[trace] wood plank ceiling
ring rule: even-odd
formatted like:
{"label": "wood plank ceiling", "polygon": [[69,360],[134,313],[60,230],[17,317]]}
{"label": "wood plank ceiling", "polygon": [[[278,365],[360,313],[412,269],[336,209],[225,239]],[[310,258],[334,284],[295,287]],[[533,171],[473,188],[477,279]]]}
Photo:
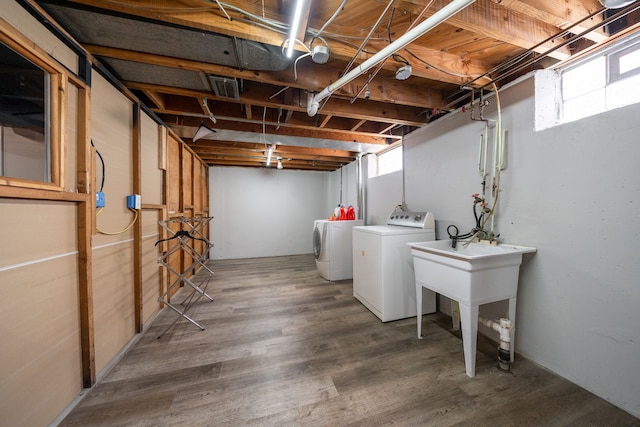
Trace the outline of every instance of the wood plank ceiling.
{"label": "wood plank ceiling", "polygon": [[[283,55],[295,0],[80,0],[71,1],[41,0],[28,2],[44,10],[196,151],[211,166],[266,167],[267,147],[276,145],[270,167],[276,167],[278,157],[285,169],[332,171],[353,161],[360,153],[378,152],[412,131],[469,102],[471,93],[494,90],[532,69],[547,67],[605,43],[613,37],[602,23],[609,15],[625,14],[618,22],[625,31],[637,31],[639,0],[619,9],[607,9],[597,0],[478,0],[332,93],[314,117],[307,113],[308,96],[319,92],[449,4],[443,0],[307,0],[303,23],[292,60]],[[193,137],[201,124],[217,131],[193,142]],[[411,76],[404,81],[394,78],[399,67],[411,65]]]}

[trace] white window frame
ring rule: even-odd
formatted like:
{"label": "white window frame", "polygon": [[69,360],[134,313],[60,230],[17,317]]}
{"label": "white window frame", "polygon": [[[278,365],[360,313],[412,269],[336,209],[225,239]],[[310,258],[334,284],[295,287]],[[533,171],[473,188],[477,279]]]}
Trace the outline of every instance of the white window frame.
{"label": "white window frame", "polygon": [[[634,97],[635,92],[623,91],[632,96],[627,100],[620,100],[616,95],[616,85],[625,85],[625,81],[635,88],[640,87],[634,82],[640,74],[640,66],[620,74],[619,59],[632,52],[640,52],[640,36],[634,36],[600,51],[562,69],[559,74],[559,89],[560,99],[558,111],[559,116],[557,120],[558,124],[567,123],[589,117],[627,105],[640,102],[640,92]],[[604,70],[599,70],[604,74],[601,86],[595,86],[575,97],[570,99],[564,99],[562,89],[565,83],[565,75],[578,68],[591,64],[603,57]],[[574,111],[570,115],[568,107],[573,103],[587,107],[582,111]]]}
{"label": "white window frame", "polygon": [[[402,141],[400,141],[391,145],[380,152],[376,153],[377,164],[376,171],[376,176],[380,176],[399,171],[403,169],[404,158],[403,147]],[[400,159],[396,158],[399,153]]]}

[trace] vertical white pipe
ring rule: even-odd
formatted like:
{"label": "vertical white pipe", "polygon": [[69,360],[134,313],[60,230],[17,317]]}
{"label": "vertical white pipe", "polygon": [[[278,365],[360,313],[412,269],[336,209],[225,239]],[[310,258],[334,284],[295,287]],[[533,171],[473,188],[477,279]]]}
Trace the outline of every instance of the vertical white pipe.
{"label": "vertical white pipe", "polygon": [[361,220],[365,220],[366,218],[365,187],[365,183],[363,173],[363,157],[361,153],[357,155],[356,162],[357,193],[357,203],[358,207],[357,212],[356,219]]}
{"label": "vertical white pipe", "polygon": [[[497,113],[498,118],[496,123],[494,143],[494,164],[493,177],[495,188],[492,197],[495,200],[498,196],[500,189],[500,172],[502,168],[503,157],[502,148],[503,150],[502,133],[501,106],[498,89],[494,82],[493,87],[496,99]],[[491,216],[491,227],[490,229],[492,236],[494,232],[495,212],[496,205],[494,201],[493,211],[494,211]]]}
{"label": "vertical white pipe", "polygon": [[[499,132],[500,134],[499,126],[499,122],[495,125],[494,134],[493,163],[493,181],[492,196],[492,200],[495,200],[498,196],[497,192],[499,191],[497,177],[497,173],[499,173],[500,168],[499,164],[500,160],[499,155]],[[494,230],[495,220],[495,212],[493,212],[491,216],[490,231],[493,235]]]}
{"label": "vertical white pipe", "polygon": [[482,133],[480,136],[480,141],[478,153],[478,161],[477,168],[478,166],[478,171],[484,174],[484,172],[482,168],[482,156],[484,139],[484,135]]}
{"label": "vertical white pipe", "polygon": [[485,128],[483,144],[483,176],[486,176],[487,170],[488,143],[489,129],[488,123],[489,122],[485,121]]}
{"label": "vertical white pipe", "polygon": [[506,132],[506,129],[502,129],[500,144],[500,167],[502,171],[505,167],[504,156]]}
{"label": "vertical white pipe", "polygon": [[331,84],[317,94],[310,97],[307,109],[309,116],[314,116],[317,112],[320,102],[329,96],[335,91],[370,69],[393,54],[418,38],[456,13],[475,2],[475,0],[454,0],[454,1],[436,12],[430,17],[400,37],[395,41],[378,52],[335,82]]}

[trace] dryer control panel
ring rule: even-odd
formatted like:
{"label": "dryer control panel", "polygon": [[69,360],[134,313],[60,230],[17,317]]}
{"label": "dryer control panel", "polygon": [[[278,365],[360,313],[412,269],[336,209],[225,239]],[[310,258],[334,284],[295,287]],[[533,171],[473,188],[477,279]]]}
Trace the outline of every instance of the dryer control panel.
{"label": "dryer control panel", "polygon": [[430,212],[414,212],[395,210],[389,217],[386,223],[388,225],[409,227],[425,229],[435,229],[435,222],[434,215]]}

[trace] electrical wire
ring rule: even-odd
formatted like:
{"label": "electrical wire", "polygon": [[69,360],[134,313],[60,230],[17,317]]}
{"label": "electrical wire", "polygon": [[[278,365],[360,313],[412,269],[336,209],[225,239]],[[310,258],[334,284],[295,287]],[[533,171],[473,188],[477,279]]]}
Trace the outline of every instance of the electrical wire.
{"label": "electrical wire", "polygon": [[[349,101],[353,104],[382,68],[386,62],[388,58],[384,58],[372,73],[370,73],[364,85],[360,89]],[[406,32],[410,31],[417,24],[424,14],[431,6],[435,0],[431,0],[422,10],[420,13],[407,29]],[[395,6],[391,12],[390,18],[387,27],[387,40],[389,44],[393,44],[391,29],[395,14]],[[390,56],[395,60],[403,63],[407,65],[410,65],[406,59],[399,55],[394,54]],[[404,50],[406,51],[416,59],[423,63],[428,67],[430,67],[430,65],[405,48]],[[441,70],[436,67],[431,67],[437,70],[446,73],[444,70]],[[401,57],[401,61],[397,59]]]}
{"label": "electrical wire", "polygon": [[231,17],[228,14],[225,9],[222,5],[219,0],[215,0],[215,1],[219,7],[221,11],[222,11],[229,21],[232,21]]}
{"label": "electrical wire", "polygon": [[409,50],[408,48],[402,49],[415,59],[423,64],[428,68],[431,68],[439,72],[456,77],[465,78],[478,78],[483,77],[478,74],[474,75],[458,73],[441,68],[434,65],[424,60]]}
{"label": "electrical wire", "polygon": [[[134,216],[132,221],[122,230],[115,232],[109,232],[101,230],[96,226],[96,230],[100,233],[106,235],[116,235],[121,234],[129,230],[134,225],[138,218],[138,210],[134,209],[128,208],[130,211],[134,212]],[[101,163],[102,171],[101,184],[100,182],[99,192],[103,192],[105,180],[106,170],[104,159],[100,153],[97,149],[92,139],[90,139],[90,145],[94,148],[99,159]],[[100,215],[104,208],[98,208],[96,211],[96,216]]]}
{"label": "electrical wire", "polygon": [[96,153],[98,157],[101,162],[102,170],[101,179],[101,183],[99,188],[99,192],[102,192],[104,187],[105,177],[105,164],[104,160],[102,156],[95,146],[92,139],[90,141],[91,145],[96,151]]}
{"label": "electrical wire", "polygon": [[[227,10],[231,10],[251,18],[255,20],[274,27],[279,28],[283,30],[288,30],[288,26],[275,21],[268,18],[261,17],[245,10],[239,7],[229,4],[221,2],[221,5],[225,7]],[[216,0],[209,0],[214,1]]]}
{"label": "electrical wire", "polygon": [[[583,23],[604,12],[607,8],[603,7],[595,11],[570,25],[559,32],[541,41],[524,52],[492,68],[479,77],[467,83],[467,85],[470,85],[480,78],[489,76],[507,69],[517,64],[531,54],[534,54],[535,50],[549,42],[566,36],[573,33],[571,31],[574,27]],[[566,43],[556,45],[545,53],[540,55],[539,59],[544,58],[548,54],[568,44]],[[581,33],[579,36],[582,36],[595,29],[606,24],[606,20],[597,25]]]}
{"label": "electrical wire", "polygon": [[215,8],[213,6],[193,7],[195,6],[177,7],[151,7],[144,5],[137,5],[127,1],[128,2],[117,0],[102,0],[102,3],[109,3],[115,5],[121,6],[125,6],[129,8],[136,9],[158,13],[164,12],[169,13],[177,13],[175,12],[183,13],[209,11]]}
{"label": "electrical wire", "polygon": [[347,65],[344,70],[342,74],[343,75],[350,71],[351,67],[357,58],[364,49],[365,46],[389,10],[394,2],[394,0],[390,0],[386,7],[382,13],[378,18],[376,22],[372,27],[367,36],[363,41],[363,42],[358,49],[351,60]]}
{"label": "electrical wire", "polygon": [[348,0],[344,0],[341,4],[336,10],[333,15],[328,19],[318,31],[314,36],[313,34],[308,46],[310,50],[311,48],[312,50],[312,46],[316,38],[318,38],[323,31],[325,30],[328,25],[330,25],[333,21],[344,8]]}
{"label": "electrical wire", "polygon": [[[489,78],[488,76],[495,73],[503,73],[494,78],[490,78],[488,83],[482,86],[482,88],[492,85],[530,66],[546,57],[552,52],[569,44],[583,37],[590,32],[595,30],[609,23],[622,18],[640,8],[640,2],[636,2],[625,8],[615,14],[604,19],[596,24],[577,34],[572,33],[571,29],[584,22],[603,12],[606,8],[598,9],[559,32],[540,42],[522,54],[502,63],[491,69],[475,79],[468,82],[463,88],[467,87],[472,83],[481,78]],[[553,47],[538,55],[534,54],[533,50],[552,40],[562,37],[569,34],[574,34],[574,35],[557,44]],[[448,109],[469,98],[470,92],[462,95],[446,105],[443,109]],[[528,56],[532,56],[531,58],[525,61]]]}
{"label": "electrical wire", "polygon": [[[394,0],[391,0],[372,28],[354,56],[343,72],[343,75],[347,73],[359,54],[362,52],[380,23],[394,2]],[[354,103],[356,100],[377,74],[383,66],[388,58],[386,58],[379,63],[374,71],[370,73],[365,83],[350,100],[350,103]],[[389,22],[387,27],[389,38],[391,37],[390,28],[395,12],[395,6],[391,11]]]}
{"label": "electrical wire", "polygon": [[[402,49],[407,52],[411,56],[423,64],[428,68],[431,68],[439,72],[457,77],[464,78],[473,78],[479,75],[474,75],[462,74],[453,72],[440,68],[429,63],[418,56],[412,52],[407,48]],[[435,0],[431,0],[422,10],[407,30],[407,32],[411,30],[420,20],[422,17],[431,6]],[[388,37],[389,43],[392,43],[391,30],[391,20],[388,27]],[[392,17],[393,20],[393,14]]]}
{"label": "electrical wire", "polygon": [[[265,17],[264,0],[262,3],[262,16],[256,15],[246,10],[234,5],[218,0],[209,0],[212,6],[196,7],[158,7],[138,6],[131,3],[118,0],[103,0],[106,2],[117,5],[122,5],[129,8],[149,10],[158,13],[173,13],[177,12],[184,13],[200,13],[204,11],[219,12],[224,15],[226,19],[232,20],[238,22],[248,23],[280,33],[285,35],[288,26],[277,21]],[[358,47],[345,41],[346,39],[361,40],[365,39],[361,36],[356,36],[344,35],[327,32],[322,29],[316,32],[308,27],[307,31],[311,36],[322,41],[329,48],[328,42],[319,34],[324,33],[333,41],[341,43],[354,48]],[[235,12],[243,16],[242,17],[231,18],[226,10]],[[371,40],[384,40],[381,38],[371,38]],[[362,50],[366,53],[370,54],[373,52]]]}
{"label": "electrical wire", "polygon": [[294,68],[293,66],[294,72],[294,81],[297,81],[298,77],[297,76],[297,65],[298,61],[304,58],[313,55],[310,53],[306,53],[296,58],[296,59],[294,62]]}
{"label": "electrical wire", "polygon": [[[123,233],[129,230],[134,225],[138,218],[138,210],[130,208],[127,209],[131,211],[135,214],[131,222],[123,229],[119,231],[113,232],[109,232],[101,230],[96,226],[96,230],[100,233],[106,235],[118,235]],[[96,214],[96,216],[100,214],[102,212],[103,208],[98,208]]]}

